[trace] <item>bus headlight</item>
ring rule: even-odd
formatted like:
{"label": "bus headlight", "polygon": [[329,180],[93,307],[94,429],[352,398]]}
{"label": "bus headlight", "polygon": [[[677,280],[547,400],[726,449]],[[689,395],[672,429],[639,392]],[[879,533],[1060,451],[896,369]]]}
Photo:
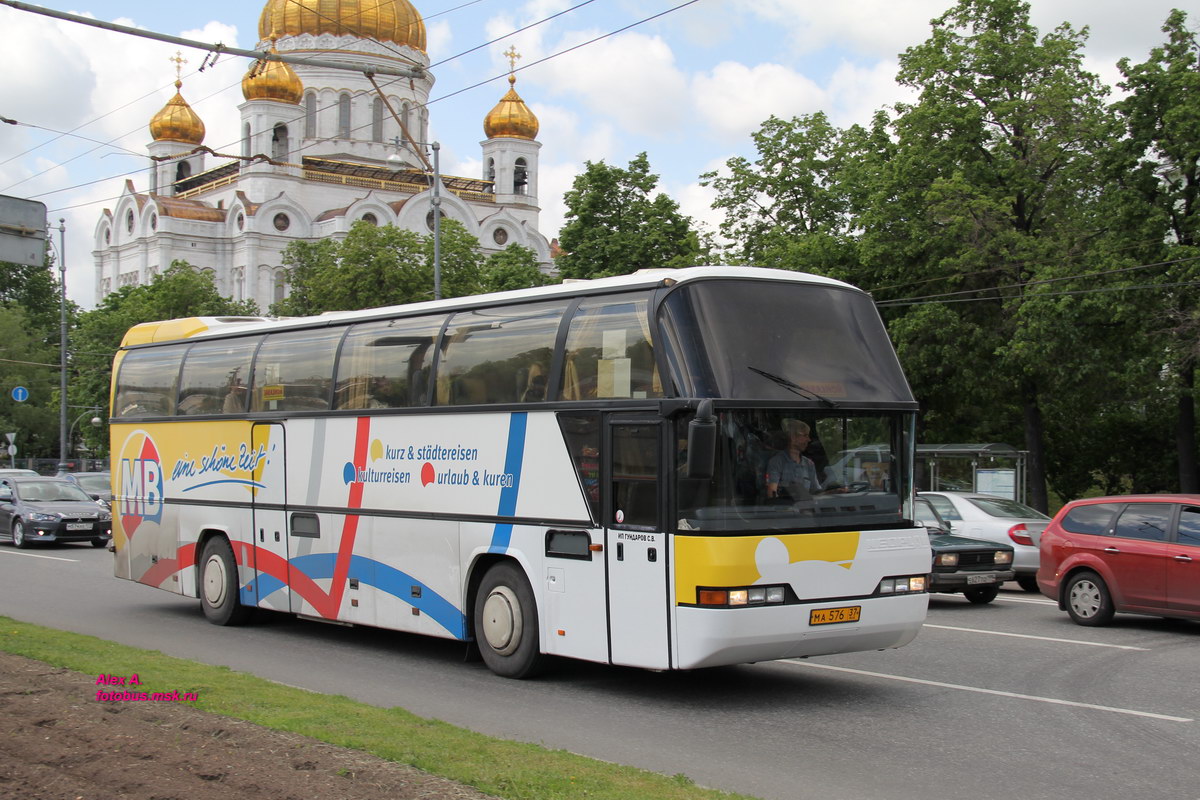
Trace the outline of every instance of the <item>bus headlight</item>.
{"label": "bus headlight", "polygon": [[710,607],[736,607],[770,605],[777,605],[785,603],[786,593],[784,585],[776,586],[758,586],[739,588],[697,588],[698,605]]}
{"label": "bus headlight", "polygon": [[922,592],[926,591],[927,581],[927,575],[916,575],[887,578],[883,579],[877,587],[876,594],[892,594]]}

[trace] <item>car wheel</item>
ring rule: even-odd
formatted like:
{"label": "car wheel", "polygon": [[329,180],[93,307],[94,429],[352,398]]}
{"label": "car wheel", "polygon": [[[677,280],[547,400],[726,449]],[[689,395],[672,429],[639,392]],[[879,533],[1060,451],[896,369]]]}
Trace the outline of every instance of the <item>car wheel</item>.
{"label": "car wheel", "polygon": [[1021,589],[1027,592],[1036,593],[1040,591],[1035,575],[1019,575],[1015,579]]}
{"label": "car wheel", "polygon": [[248,621],[254,609],[240,604],[237,567],[231,546],[225,538],[218,536],[210,539],[205,545],[200,563],[200,595],[204,614],[209,621],[218,625],[238,625]]}
{"label": "car wheel", "polygon": [[12,531],[12,541],[15,547],[20,548],[24,548],[28,547],[30,543],[26,538],[24,525],[22,520],[18,519],[13,522]]}
{"label": "car wheel", "polygon": [[511,562],[501,562],[490,568],[485,575],[476,596],[474,612],[474,630],[481,657],[487,666],[498,675],[517,679],[531,677],[540,670],[542,663],[540,650],[538,617],[532,591],[522,571]]}
{"label": "car wheel", "polygon": [[987,604],[993,601],[998,595],[999,591],[999,586],[994,586],[979,587],[971,589],[965,590],[964,594],[969,602],[973,604]]}
{"label": "car wheel", "polygon": [[102,537],[96,537],[91,540],[91,545],[95,548],[101,548],[106,545],[108,540]]}
{"label": "car wheel", "polygon": [[1066,611],[1075,623],[1085,626],[1099,626],[1107,624],[1112,620],[1114,613],[1111,596],[1104,581],[1098,574],[1088,571],[1084,571],[1071,576],[1065,588]]}

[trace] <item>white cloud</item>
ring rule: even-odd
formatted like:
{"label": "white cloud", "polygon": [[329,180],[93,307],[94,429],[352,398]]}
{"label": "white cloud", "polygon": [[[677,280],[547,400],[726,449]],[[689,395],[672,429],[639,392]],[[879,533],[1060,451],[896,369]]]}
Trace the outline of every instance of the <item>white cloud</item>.
{"label": "white cloud", "polygon": [[787,67],[777,64],[762,64],[752,67],[729,61],[718,64],[710,73],[694,76],[691,92],[696,114],[725,141],[743,140],[771,116],[788,118],[825,109],[829,101],[826,92],[809,78]]}
{"label": "white cloud", "polygon": [[895,77],[898,67],[896,61],[884,60],[870,66],[857,65],[847,61],[842,61],[831,77],[827,90],[832,106],[827,110],[834,125],[844,127],[854,124],[867,125],[876,111],[886,106],[890,106],[900,101],[913,102],[918,98],[914,90],[896,84]]}

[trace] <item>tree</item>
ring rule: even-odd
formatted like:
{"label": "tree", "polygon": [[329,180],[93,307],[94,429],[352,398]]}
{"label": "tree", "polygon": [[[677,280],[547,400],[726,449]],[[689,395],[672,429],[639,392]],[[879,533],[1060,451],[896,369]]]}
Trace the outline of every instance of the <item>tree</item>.
{"label": "tree", "polygon": [[[1048,506],[1044,404],[1059,395],[1063,354],[1046,345],[1065,346],[1072,337],[1059,335],[1077,323],[1052,296],[1035,288],[1061,264],[1083,273],[1096,269],[1087,244],[1096,234],[1089,208],[1102,182],[1096,154],[1114,142],[1115,134],[1098,79],[1082,69],[1082,45],[1087,35],[1065,24],[1041,38],[1029,21],[1029,5],[1019,0],[963,0],[934,21],[931,38],[901,55],[899,81],[920,91],[917,103],[899,106],[890,127],[897,144],[886,163],[880,164],[859,224],[863,231],[860,254],[872,285],[901,287],[922,298],[896,308],[893,324],[928,303],[942,303],[955,318],[953,328],[974,345],[960,368],[977,384],[971,391],[993,414],[992,434],[1007,435],[1001,424],[1017,420],[1029,458],[1030,504],[1044,510]],[[943,393],[935,372],[909,374],[925,408],[949,413],[944,397],[956,404],[966,392]],[[911,339],[897,342],[901,350],[940,332],[924,330],[918,321],[938,318],[924,313],[900,327]]]}
{"label": "tree", "polygon": [[646,153],[641,153],[630,162],[628,170],[609,166],[602,162],[586,162],[585,172],[575,178],[572,189],[563,196],[567,207],[566,223],[560,232],[559,240],[564,253],[558,260],[561,275],[568,278],[588,278],[628,274],[644,268],[675,268],[695,264],[700,254],[699,239],[688,217],[680,213],[678,203],[665,194],[653,194],[659,178],[651,173]]}
{"label": "tree", "polygon": [[845,171],[852,162],[853,144],[863,136],[860,128],[845,132],[833,126],[821,112],[785,120],[772,116],[752,136],[759,157],[753,163],[740,156],[726,161],[726,175],[715,171],[701,175],[701,183],[718,191],[713,207],[726,212],[719,232],[731,243],[731,260],[739,263],[844,275],[854,261],[850,206],[850,183],[845,178]]}
{"label": "tree", "polygon": [[[113,359],[126,332],[134,325],[144,322],[200,316],[255,315],[258,311],[253,301],[236,302],[219,294],[209,274],[197,271],[187,262],[177,260],[148,284],[139,286],[127,286],[106,296],[96,309],[81,314],[78,328],[71,338],[71,381],[68,393],[71,405],[107,409]],[[86,427],[81,433],[93,450],[103,446],[108,430]]]}
{"label": "tree", "polygon": [[1195,286],[1200,277],[1200,43],[1195,32],[1188,29],[1186,13],[1174,9],[1162,27],[1168,42],[1152,50],[1148,61],[1134,66],[1125,58],[1118,65],[1125,79],[1120,85],[1131,94],[1115,105],[1129,133],[1124,144],[1133,157],[1141,160],[1141,173],[1151,177],[1141,183],[1143,201],[1155,210],[1165,229],[1153,241],[1169,242],[1158,251],[1168,266],[1160,280],[1167,287],[1153,314],[1168,342],[1162,355],[1172,380],[1175,407],[1175,443],[1180,491],[1200,493],[1200,471],[1197,464],[1196,365],[1200,352],[1200,295]]}
{"label": "tree", "polygon": [[504,250],[487,258],[482,270],[482,285],[484,291],[491,292],[513,290],[546,285],[556,281],[540,270],[535,253],[530,249],[514,244],[509,246]]}
{"label": "tree", "polygon": [[[59,409],[59,359],[57,342],[49,345],[42,334],[30,321],[30,316],[20,306],[0,308],[0,339],[4,344],[0,349],[2,370],[0,408],[0,432],[18,432],[17,445],[22,456],[49,457],[57,455]],[[19,385],[29,390],[29,399],[23,403],[12,399],[12,390]]]}
{"label": "tree", "polygon": [[[350,310],[425,301],[434,298],[433,238],[392,226],[377,227],[360,220],[354,224],[345,239],[340,242],[328,239],[317,242],[294,241],[284,250],[283,263],[289,270],[290,296],[271,306],[271,314],[287,316],[311,315],[333,310]],[[481,289],[480,275],[483,259],[476,239],[456,220],[445,218],[441,221],[441,280],[443,297],[455,297],[478,293]]]}

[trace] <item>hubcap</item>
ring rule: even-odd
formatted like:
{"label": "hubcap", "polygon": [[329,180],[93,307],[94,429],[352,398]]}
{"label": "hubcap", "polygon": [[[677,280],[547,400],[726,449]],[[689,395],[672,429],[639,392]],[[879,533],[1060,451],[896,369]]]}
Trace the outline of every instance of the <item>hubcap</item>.
{"label": "hubcap", "polygon": [[24,541],[24,533],[23,524],[19,523],[14,525],[13,532],[13,540],[16,545],[21,545]]}
{"label": "hubcap", "polygon": [[224,561],[218,555],[212,555],[205,564],[203,583],[203,588],[205,599],[211,607],[220,607],[225,599],[226,594],[227,578]]}
{"label": "hubcap", "polygon": [[491,591],[484,604],[482,618],[482,631],[484,638],[491,649],[500,655],[510,655],[516,650],[521,640],[522,618],[519,602],[510,588],[506,586],[498,586]]}
{"label": "hubcap", "polygon": [[1072,587],[1070,601],[1072,607],[1080,617],[1090,618],[1100,610],[1100,594],[1097,586],[1090,581],[1079,581]]}

